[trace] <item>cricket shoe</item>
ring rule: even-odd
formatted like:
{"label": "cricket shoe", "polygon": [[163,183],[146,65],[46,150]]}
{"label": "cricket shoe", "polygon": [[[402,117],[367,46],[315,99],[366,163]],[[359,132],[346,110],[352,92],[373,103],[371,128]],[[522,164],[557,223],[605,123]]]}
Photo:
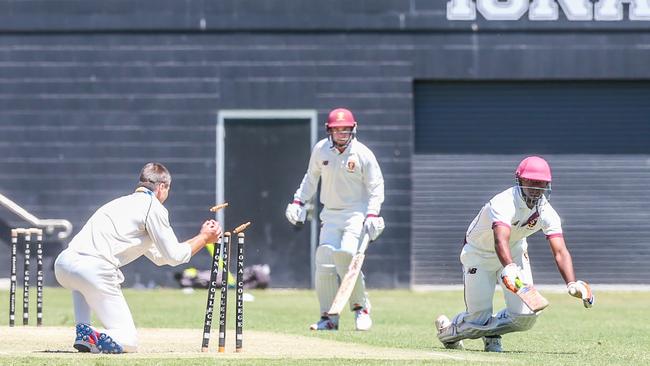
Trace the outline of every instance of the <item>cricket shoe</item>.
{"label": "cricket shoe", "polygon": [[369,308],[360,308],[355,311],[355,324],[356,330],[361,331],[369,331],[372,326],[372,320],[370,316],[370,312]]}
{"label": "cricket shoe", "polygon": [[81,323],[76,325],[76,338],[73,347],[84,354],[89,352],[94,354],[101,353],[123,353],[123,349],[120,345],[113,341],[111,337],[104,333],[97,332],[88,324]]}
{"label": "cricket shoe", "polygon": [[[451,331],[452,324],[448,317],[444,315],[440,315],[435,321],[435,325],[437,330],[437,335],[440,340],[441,336],[450,331]],[[450,349],[455,349],[462,350],[464,349],[462,340],[454,342],[445,342],[441,341],[445,348]]]}
{"label": "cricket shoe", "polygon": [[484,351],[487,352],[501,352],[503,351],[501,341],[502,337],[498,335],[496,336],[489,336],[483,337],[484,347]]}
{"label": "cricket shoe", "polygon": [[76,336],[73,347],[80,352],[85,353],[90,352],[95,353],[99,353],[97,350],[97,342],[99,337],[99,333],[92,329],[90,325],[82,323],[76,324]]}
{"label": "cricket shoe", "polygon": [[117,354],[123,353],[123,347],[113,340],[110,336],[105,333],[100,333],[98,338],[97,347],[98,353],[102,353]]}
{"label": "cricket shoe", "polygon": [[322,315],[320,320],[316,323],[310,325],[310,330],[338,330],[338,316],[336,317],[331,317],[326,315]]}

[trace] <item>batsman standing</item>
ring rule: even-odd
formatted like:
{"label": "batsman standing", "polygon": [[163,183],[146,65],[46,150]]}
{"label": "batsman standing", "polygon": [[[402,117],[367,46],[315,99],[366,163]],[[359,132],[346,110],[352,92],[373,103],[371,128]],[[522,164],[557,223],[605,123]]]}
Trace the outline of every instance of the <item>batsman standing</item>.
{"label": "batsman standing", "polygon": [[[137,333],[131,313],[121,290],[124,277],[119,268],[144,255],[157,265],[169,265],[174,266],[188,262],[190,258],[208,243],[216,241],[222,230],[218,222],[210,219],[204,222],[198,235],[180,244],[170,225],[167,210],[163,205],[168,196],[171,185],[170,172],[160,163],[148,163],[142,168],[135,192],[109,202],[98,209],[55,261],[55,274],[59,283],[72,291],[76,325],[76,338],[73,347],[81,352],[110,353],[135,352],[137,348]],[[106,329],[105,333],[99,332],[90,326],[92,310]]]}
{"label": "batsman standing", "polygon": [[[358,249],[360,238],[364,230],[368,233],[370,240],[375,240],[382,232],[384,228],[383,218],[379,216],[384,197],[384,183],[381,170],[374,155],[370,149],[356,139],[357,122],[349,110],[342,108],[331,110],[326,125],[328,138],[319,141],[312,150],[308,168],[300,186],[295,193],[293,202],[287,206],[286,217],[292,224],[296,225],[304,222],[307,215],[305,203],[310,201],[316,193],[318,181],[322,179],[320,200],[324,207],[320,215],[322,223],[318,247],[315,254],[315,285],[320,307],[321,319],[309,327],[313,330],[338,330],[339,316],[328,316],[328,311],[338,290],[340,281],[345,275],[353,256]],[[366,292],[363,274],[360,273],[349,301],[351,311],[355,312],[355,325],[357,330],[369,330],[373,324],[370,315],[371,306]]]}
{"label": "batsman standing", "polygon": [[[458,314],[451,321],[442,314],[436,320],[437,336],[446,348],[463,349],[462,340],[483,338],[485,352],[502,352],[501,335],[531,329],[538,315],[530,310],[514,292],[523,284],[533,284],[533,279],[527,251],[527,237],[540,230],[545,234],[559,271],[567,286],[569,294],[582,299],[585,307],[590,308],[594,302],[594,296],[587,282],[576,281],[571,256],[564,242],[560,218],[547,199],[551,189],[551,171],[547,162],[540,157],[532,156],[524,159],[515,171],[516,185],[494,196],[481,210],[469,226],[460,258],[463,266],[466,311]],[[493,315],[492,308],[495,286],[498,282],[501,286],[505,297],[506,308]]]}

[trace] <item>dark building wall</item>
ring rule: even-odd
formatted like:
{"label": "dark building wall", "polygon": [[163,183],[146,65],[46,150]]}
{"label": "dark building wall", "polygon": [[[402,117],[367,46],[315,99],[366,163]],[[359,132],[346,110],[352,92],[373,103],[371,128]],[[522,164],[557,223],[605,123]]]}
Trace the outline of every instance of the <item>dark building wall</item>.
{"label": "dark building wall", "polygon": [[[167,164],[174,176],[174,187],[167,206],[179,238],[193,236],[204,217],[205,203],[215,201],[215,118],[220,109],[317,109],[321,122],[332,107],[351,107],[359,121],[359,138],[376,153],[386,179],[386,201],[382,210],[388,226],[381,240],[368,251],[367,279],[371,286],[408,286],[410,282],[411,230],[411,158],[413,150],[413,80],[496,79],[621,79],[650,77],[646,66],[650,50],[646,22],[533,22],[525,20],[517,22],[447,22],[444,1],[235,1],[38,1],[0,2],[0,191],[38,216],[70,219],[77,230],[100,204],[131,190],[142,163],[153,159]],[[137,262],[146,283],[154,270],[149,264]],[[168,270],[155,281],[169,284]],[[196,258],[193,264],[207,266],[207,258]]]}

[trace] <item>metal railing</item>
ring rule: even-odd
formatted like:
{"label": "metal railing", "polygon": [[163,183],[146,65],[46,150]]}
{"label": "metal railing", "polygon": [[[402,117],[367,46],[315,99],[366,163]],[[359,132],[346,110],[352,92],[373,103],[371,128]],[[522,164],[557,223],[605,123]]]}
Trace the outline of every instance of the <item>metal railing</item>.
{"label": "metal railing", "polygon": [[33,226],[43,228],[46,233],[51,234],[53,233],[58,229],[62,230],[57,235],[59,239],[64,239],[70,236],[74,227],[68,220],[62,219],[40,219],[33,215],[17,204],[5,196],[0,193],[0,204],[24,220],[28,222]]}

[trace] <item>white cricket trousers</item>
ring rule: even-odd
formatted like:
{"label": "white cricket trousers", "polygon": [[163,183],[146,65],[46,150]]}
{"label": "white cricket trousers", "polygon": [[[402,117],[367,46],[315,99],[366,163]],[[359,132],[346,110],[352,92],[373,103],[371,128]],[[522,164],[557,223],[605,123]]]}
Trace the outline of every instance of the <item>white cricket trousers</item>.
{"label": "white cricket trousers", "polygon": [[91,310],[105,327],[105,332],[109,335],[128,352],[137,352],[137,331],[130,310],[121,290],[121,284],[124,280],[123,275],[119,269],[105,260],[91,256],[76,253],[76,252],[66,248],[57,258],[55,262],[55,275],[58,281],[63,287],[72,290],[73,301],[76,323],[91,324]]}
{"label": "white cricket trousers", "polygon": [[[506,289],[500,278],[500,273],[503,267],[495,253],[482,251],[466,243],[459,257],[463,265],[464,287],[466,308],[466,312],[458,314],[453,320],[454,324],[466,323],[460,328],[467,328],[463,331],[468,334],[472,334],[474,328],[484,331],[499,334],[512,331],[518,331],[527,329],[533,325],[536,317],[534,313],[527,307],[517,295]],[[524,240],[511,247],[511,254],[513,261],[522,269],[523,282],[533,284],[533,278],[527,252],[527,244]],[[497,282],[501,286],[506,304],[506,308],[500,311],[497,315],[493,315],[493,299]]]}

